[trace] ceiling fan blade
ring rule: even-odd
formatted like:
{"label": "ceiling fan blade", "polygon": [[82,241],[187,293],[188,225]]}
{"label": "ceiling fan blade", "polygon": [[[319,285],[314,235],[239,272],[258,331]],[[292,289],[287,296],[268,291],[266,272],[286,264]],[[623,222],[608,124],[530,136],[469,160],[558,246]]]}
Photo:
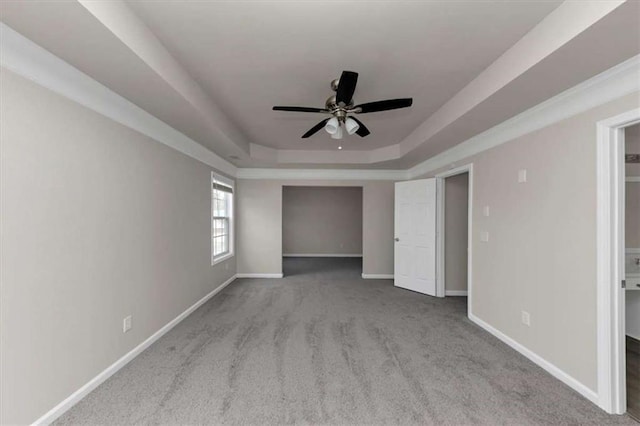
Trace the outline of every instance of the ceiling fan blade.
{"label": "ceiling fan blade", "polygon": [[328,119],[323,120],[317,124],[308,131],[301,137],[303,138],[307,138],[311,136],[317,132],[325,126],[327,122],[330,118],[326,118]]}
{"label": "ceiling fan blade", "polygon": [[339,80],[338,86],[336,92],[336,101],[339,105],[341,102],[345,105],[349,105],[352,101],[353,96],[355,91],[358,77],[358,73],[350,71],[343,71],[343,72]]}
{"label": "ceiling fan blade", "polygon": [[327,109],[321,108],[306,107],[288,106],[274,106],[272,110],[279,111],[304,112],[319,113],[326,113],[330,112]]}
{"label": "ceiling fan blade", "polygon": [[355,106],[354,109],[357,108],[361,110],[357,113],[367,113],[390,110],[409,107],[412,105],[412,98],[402,98],[400,99],[394,99],[379,101],[372,102],[359,105]]}
{"label": "ceiling fan blade", "polygon": [[359,120],[356,118],[351,116],[350,118],[354,120],[359,126],[358,131],[357,129],[356,134],[362,137],[368,136],[370,133],[369,129]]}

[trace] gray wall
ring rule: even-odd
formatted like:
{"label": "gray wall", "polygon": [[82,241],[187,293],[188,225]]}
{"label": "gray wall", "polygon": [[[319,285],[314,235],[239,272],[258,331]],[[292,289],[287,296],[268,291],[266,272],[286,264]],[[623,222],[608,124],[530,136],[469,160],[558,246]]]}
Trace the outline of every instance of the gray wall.
{"label": "gray wall", "polygon": [[[208,293],[235,274],[235,258],[211,267],[210,253],[210,168],[205,165],[9,72],[2,68],[1,126],[2,130],[1,183],[2,259],[0,308],[2,424],[24,424],[33,422]],[[126,335],[122,331],[122,319],[133,314],[133,327]]]}
{"label": "gray wall", "polygon": [[[472,314],[558,367],[595,392],[597,383],[596,272],[596,122],[638,107],[638,94],[634,93],[534,132],[459,162],[455,165],[474,163],[472,297]],[[528,169],[528,183],[517,183],[518,169]],[[527,327],[520,321],[523,309],[531,314],[531,326]],[[479,242],[480,231],[488,231],[491,239],[486,243]],[[481,208],[490,205],[490,217],[483,217]],[[424,175],[431,176],[445,169]]]}
{"label": "gray wall", "polygon": [[277,274],[282,272],[282,194],[284,186],[317,186],[326,187],[333,186],[362,187],[363,234],[362,238],[363,274],[393,274],[393,217],[394,189],[393,182],[385,181],[291,180],[263,180],[241,179],[237,183],[238,192],[237,203],[237,223],[238,273]]}
{"label": "gray wall", "polygon": [[454,291],[467,291],[467,256],[468,234],[468,173],[454,176],[445,179],[445,290]]}
{"label": "gray wall", "polygon": [[283,249],[284,254],[346,254],[355,255],[362,254],[363,204],[362,187],[310,187],[284,186],[283,191],[283,223],[282,227]]}

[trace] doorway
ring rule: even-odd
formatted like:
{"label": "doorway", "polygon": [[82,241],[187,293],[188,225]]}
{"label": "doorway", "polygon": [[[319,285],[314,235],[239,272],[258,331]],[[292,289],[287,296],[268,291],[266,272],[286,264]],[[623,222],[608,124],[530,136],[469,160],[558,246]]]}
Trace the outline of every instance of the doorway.
{"label": "doorway", "polygon": [[444,202],[443,220],[444,230],[442,238],[444,244],[443,269],[444,292],[445,296],[467,296],[468,292],[467,274],[468,250],[468,229],[469,215],[468,211],[469,201],[469,172],[459,174],[443,178],[442,186]]}
{"label": "doorway", "polygon": [[325,278],[360,278],[362,274],[363,230],[363,188],[352,186],[283,186],[282,203],[282,228],[283,272],[285,277],[295,275],[321,276]]}
{"label": "doorway", "polygon": [[[472,315],[472,248],[471,244],[473,200],[473,163],[441,172],[432,178],[395,182],[394,221],[395,242],[394,257],[394,286],[432,296],[445,297],[447,292],[445,287],[447,262],[450,270],[457,269],[450,273],[449,296],[467,296],[466,303],[468,316]],[[450,212],[453,216],[449,224],[451,229],[446,237],[447,218]],[[451,186],[451,194],[447,198],[446,193],[447,179]],[[449,238],[449,260],[446,255],[446,238]]]}
{"label": "doorway", "polygon": [[[635,202],[631,192],[634,178],[630,172],[637,166],[626,163],[626,138],[632,139],[638,130],[634,125],[640,124],[640,109],[635,109],[597,123],[597,294],[598,322],[597,336],[598,358],[598,405],[611,414],[636,413],[637,396],[633,374],[628,376],[626,372],[632,373],[633,359],[627,356],[634,352],[633,341],[634,327],[631,323],[633,306],[627,305],[627,301],[632,301],[636,292],[634,247],[630,247],[636,235],[632,236],[633,221],[638,218],[625,211]],[[631,141],[628,149],[634,149],[635,143]],[[628,197],[630,204],[625,203]]]}
{"label": "doorway", "polygon": [[625,315],[626,397],[627,413],[640,422],[640,124],[625,128],[625,218],[624,222],[625,232],[625,279],[626,283],[625,298]]}
{"label": "doorway", "polygon": [[437,257],[438,261],[437,272],[437,288],[439,297],[454,296],[467,296],[467,313],[471,315],[472,269],[472,248],[471,244],[473,207],[473,163],[454,168],[436,175],[437,183],[437,201],[438,207],[437,234]]}

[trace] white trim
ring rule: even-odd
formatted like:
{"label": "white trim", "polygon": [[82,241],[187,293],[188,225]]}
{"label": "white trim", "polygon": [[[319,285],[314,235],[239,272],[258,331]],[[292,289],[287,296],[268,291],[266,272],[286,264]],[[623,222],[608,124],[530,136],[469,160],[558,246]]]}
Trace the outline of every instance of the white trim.
{"label": "white trim", "polygon": [[603,104],[640,90],[640,55],[637,55],[525,111],[413,167],[408,170],[408,178],[412,179],[418,177],[497,146],[514,140],[521,136],[545,127]]}
{"label": "white trim", "polygon": [[109,378],[160,338],[197,309],[235,280],[236,276],[234,275],[215,289],[206,295],[163,327],[100,373],[53,408],[34,422],[33,425],[49,425]]}
{"label": "white trim", "polygon": [[597,369],[599,405],[603,410],[613,414],[621,414],[626,411],[625,336],[625,294],[620,284],[625,275],[624,271],[625,261],[624,220],[625,174],[624,151],[624,128],[640,121],[640,107],[597,123],[597,306]]}
{"label": "white trim", "polygon": [[362,275],[361,275],[363,279],[394,279],[394,274],[370,274],[362,273]]}
{"label": "white trim", "polygon": [[217,181],[222,184],[231,187],[234,191],[235,189],[235,180],[219,174],[214,172],[212,172],[212,177],[214,177],[216,182]]}
{"label": "white trim", "polygon": [[281,273],[239,273],[235,276],[238,278],[255,278],[274,279],[278,279],[283,278],[283,274]]}
{"label": "white trim", "polygon": [[288,253],[283,255],[283,257],[320,257],[343,258],[359,258],[363,257],[363,254],[341,254],[337,253],[333,254],[307,253],[303,254],[295,253]]}
{"label": "white trim", "polygon": [[352,169],[277,169],[241,168],[237,170],[236,176],[240,179],[282,179],[286,180],[290,179],[311,180],[389,180],[393,181],[402,180],[406,180],[408,175],[406,170],[374,170]]}
{"label": "white trim", "polygon": [[640,182],[640,176],[629,176],[624,180],[627,182]]}
{"label": "white trim", "polygon": [[445,295],[448,296],[468,296],[468,291],[466,290],[445,290]]}
{"label": "white trim", "polygon": [[[444,216],[444,205],[445,187],[444,180],[449,177],[465,173],[468,173],[468,194],[467,253],[467,313],[470,318],[473,312],[472,307],[473,269],[473,221],[474,167],[472,162],[440,173],[435,176],[437,180],[442,188],[442,192],[437,194],[437,203],[442,206],[442,211],[443,219],[438,225],[439,244],[437,244],[437,258],[441,259],[440,266],[443,270],[441,277],[441,281],[437,285],[446,290],[445,280],[444,267],[445,256],[444,245],[445,223]],[[444,296],[448,295],[444,290]]]}
{"label": "white trim", "polygon": [[66,62],[19,34],[4,23],[0,23],[0,48],[3,52],[0,56],[0,64],[9,70],[73,101],[109,118],[114,121],[135,130],[188,156],[230,175],[235,175],[237,169],[234,165],[139,107]]}
{"label": "white trim", "polygon": [[640,248],[626,248],[625,251],[626,254],[640,254]]}
{"label": "white trim", "polygon": [[436,297],[446,297],[445,282],[446,277],[445,264],[445,243],[444,232],[446,225],[445,203],[446,191],[444,179],[440,178],[436,178],[436,293]]}
{"label": "white trim", "polygon": [[437,174],[435,177],[440,178],[445,178],[450,177],[469,172],[472,166],[471,162],[467,164],[450,169]]}
{"label": "white trim", "polygon": [[556,366],[498,330],[471,313],[468,318],[473,322],[511,347],[545,370],[550,374],[570,387],[595,404],[599,403],[597,393]]}
{"label": "white trim", "polygon": [[228,252],[226,253],[217,257],[214,257],[212,260],[212,266],[214,266],[229,259],[234,257],[235,254],[232,252]]}

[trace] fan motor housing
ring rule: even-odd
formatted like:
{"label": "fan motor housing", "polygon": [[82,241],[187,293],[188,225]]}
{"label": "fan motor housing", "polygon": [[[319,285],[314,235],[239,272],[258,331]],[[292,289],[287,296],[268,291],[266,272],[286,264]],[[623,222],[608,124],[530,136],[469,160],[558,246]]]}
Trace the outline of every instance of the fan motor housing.
{"label": "fan motor housing", "polygon": [[342,112],[346,112],[346,110],[353,108],[354,102],[352,101],[349,105],[345,105],[344,107],[340,105],[336,102],[336,97],[337,96],[333,95],[327,99],[325,103],[326,109],[327,109],[336,115],[336,113],[342,111]]}
{"label": "fan motor housing", "polygon": [[333,95],[326,100],[325,105],[328,110],[332,111],[338,108],[338,105],[336,101],[336,97],[337,96]]}

